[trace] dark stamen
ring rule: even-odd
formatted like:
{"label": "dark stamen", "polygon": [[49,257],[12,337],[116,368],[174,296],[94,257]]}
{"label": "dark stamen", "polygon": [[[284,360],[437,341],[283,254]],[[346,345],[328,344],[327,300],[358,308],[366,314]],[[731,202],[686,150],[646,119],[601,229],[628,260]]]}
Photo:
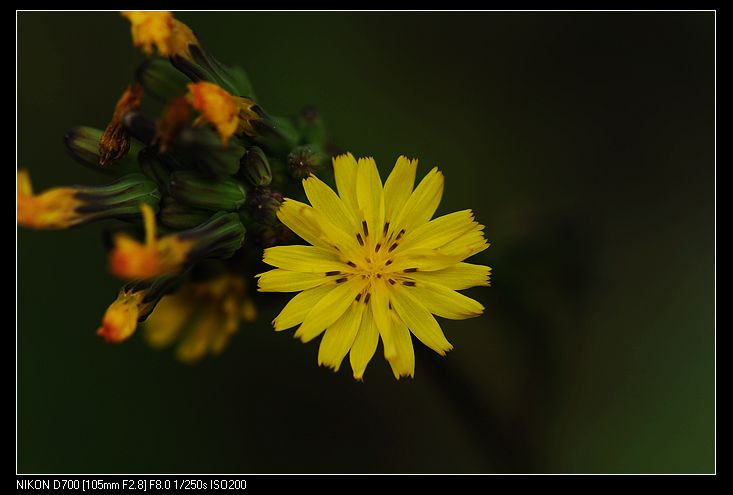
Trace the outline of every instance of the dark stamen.
{"label": "dark stamen", "polygon": [[389,259],[391,260],[387,260],[385,263],[385,266],[391,265],[393,262],[393,260]]}
{"label": "dark stamen", "polygon": [[392,310],[393,308],[391,304],[391,301],[388,301],[388,306],[389,310]]}
{"label": "dark stamen", "polygon": [[390,223],[389,222],[385,222],[384,226],[383,235],[385,236],[387,235]]}
{"label": "dark stamen", "polygon": [[371,294],[369,293],[367,293],[364,300],[365,304],[367,304],[369,302]]}
{"label": "dark stamen", "polygon": [[326,276],[332,276],[341,274],[341,272],[339,271],[330,271],[325,273]]}
{"label": "dark stamen", "polygon": [[362,225],[365,236],[368,236],[369,234],[368,228],[366,220],[364,220],[363,222],[362,220]]}
{"label": "dark stamen", "polygon": [[360,301],[360,300],[362,296],[362,294],[361,293],[357,294],[357,295],[355,299],[357,302]]}
{"label": "dark stamen", "polygon": [[338,279],[334,282],[338,283],[341,283],[347,281],[348,279],[347,277],[343,277]]}
{"label": "dark stamen", "polygon": [[357,233],[356,236],[357,240],[361,246],[364,246],[364,242],[362,237],[360,233]]}
{"label": "dark stamen", "polygon": [[379,251],[381,247],[381,243],[377,243],[375,247],[375,252],[379,252]]}
{"label": "dark stamen", "polygon": [[377,278],[381,278],[382,274],[381,276],[381,273],[377,273]]}
{"label": "dark stamen", "polygon": [[413,281],[404,281],[401,283],[405,286],[414,287],[416,286],[416,283]]}
{"label": "dark stamen", "polygon": [[356,267],[356,264],[351,261],[348,261],[347,264],[348,265],[352,267]]}
{"label": "dark stamen", "polygon": [[396,283],[395,280],[394,280],[390,278],[389,281],[390,284],[393,285]]}
{"label": "dark stamen", "polygon": [[418,270],[418,268],[410,268],[402,270],[404,271],[402,272],[406,273],[410,273],[417,272]]}
{"label": "dark stamen", "polygon": [[405,234],[405,230],[403,228],[398,234],[396,238],[396,240],[398,240]]}
{"label": "dark stamen", "polygon": [[389,249],[388,252],[392,252],[393,250],[397,248],[398,244],[398,242],[397,244],[396,242],[392,244]]}

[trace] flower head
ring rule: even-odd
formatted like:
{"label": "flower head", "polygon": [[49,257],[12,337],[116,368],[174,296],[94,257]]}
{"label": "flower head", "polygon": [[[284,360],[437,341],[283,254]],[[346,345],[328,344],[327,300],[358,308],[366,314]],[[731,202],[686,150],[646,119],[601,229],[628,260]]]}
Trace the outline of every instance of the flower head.
{"label": "flower head", "polygon": [[76,197],[77,190],[71,187],[62,187],[50,189],[40,194],[34,195],[28,170],[19,170],[17,174],[17,204],[18,208],[17,215],[18,224],[28,228],[41,229],[64,229],[80,223],[84,220],[84,216],[77,209],[85,203]]}
{"label": "flower head", "polygon": [[116,300],[108,307],[103,318],[102,324],[97,330],[97,334],[107,342],[112,343],[119,343],[127,339],[135,332],[140,314],[140,307],[146,291],[131,291],[124,288],[120,292]]}
{"label": "flower head", "polygon": [[131,32],[134,45],[142,48],[147,55],[153,55],[153,47],[157,48],[159,55],[165,57],[176,55],[191,58],[189,45],[198,45],[198,40],[189,27],[175,19],[171,13],[166,11],[126,11],[120,13],[131,22]]}
{"label": "flower head", "polygon": [[141,201],[157,205],[159,198],[157,186],[141,174],[127,174],[109,184],[101,186],[80,186],[52,188],[39,194],[33,193],[30,177],[27,170],[19,170],[17,176],[18,188],[17,192],[18,208],[17,217],[19,225],[35,229],[63,229],[91,221],[111,218],[126,219],[139,217],[138,205]]}
{"label": "flower head", "polygon": [[117,234],[114,239],[115,246],[110,256],[110,269],[112,273],[121,278],[128,279],[147,279],[164,274],[179,271],[182,267],[193,242],[180,239],[177,235],[170,235],[156,238],[156,226],[155,213],[149,205],[142,203],[141,208],[143,216],[146,239],[144,244],[126,234],[122,233]]}
{"label": "flower head", "polygon": [[145,242],[142,243],[125,233],[118,233],[114,239],[114,247],[110,255],[110,269],[112,273],[121,278],[130,280],[147,279],[180,272],[189,265],[206,258],[219,259],[229,258],[241,247],[244,237],[244,228],[236,213],[219,212],[211,216],[208,220],[193,228],[157,237],[155,214],[149,205],[141,203],[145,232]]}
{"label": "flower head", "polygon": [[145,320],[150,314],[163,296],[172,290],[180,281],[180,276],[164,276],[147,280],[138,280],[125,284],[119,291],[116,299],[107,309],[102,320],[102,324],[97,330],[97,334],[109,343],[120,343],[132,336],[137,328],[138,322]]}
{"label": "flower head", "polygon": [[214,126],[219,134],[223,142],[227,142],[235,133],[243,133],[251,136],[255,134],[250,122],[257,119],[258,115],[252,109],[254,103],[247,98],[234,96],[216,84],[204,81],[189,84],[187,98],[193,108],[201,113],[201,118]]}
{"label": "flower head", "polygon": [[411,334],[442,356],[452,348],[433,315],[451,319],[463,319],[481,315],[484,309],[480,303],[456,291],[474,286],[489,285],[490,267],[466,263],[462,261],[487,248],[488,244],[483,234],[484,226],[476,222],[470,209],[432,219],[442,196],[444,180],[441,172],[434,167],[413,191],[417,162],[401,156],[383,185],[373,158],[362,158],[357,162],[350,153],[333,159],[338,194],[313,175],[302,182],[311,206],[287,198],[278,212],[279,219],[311,246],[277,246],[265,250],[263,261],[277,268],[259,275],[259,291],[298,292],[272,322],[277,331],[299,325],[295,335],[306,343],[325,331],[319,350],[318,363],[337,369],[348,352],[354,376],[360,380],[382,337],[385,356],[396,378],[414,375],[414,356]]}
{"label": "flower head", "polygon": [[181,361],[192,363],[202,358],[208,353],[216,355],[223,351],[232,335],[238,330],[242,320],[249,322],[256,320],[256,308],[247,293],[244,279],[232,273],[225,273],[205,281],[192,281],[186,284],[176,293],[163,298],[145,323],[145,337],[153,347],[165,347],[178,340],[176,355]]}

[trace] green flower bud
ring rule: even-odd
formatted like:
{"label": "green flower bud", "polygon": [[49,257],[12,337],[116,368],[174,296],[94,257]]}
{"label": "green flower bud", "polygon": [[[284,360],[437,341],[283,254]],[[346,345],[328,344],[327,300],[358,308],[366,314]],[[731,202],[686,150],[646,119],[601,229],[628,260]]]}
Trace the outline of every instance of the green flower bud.
{"label": "green flower bud", "polygon": [[297,181],[303,180],[312,174],[317,172],[328,160],[328,156],[318,147],[310,145],[295,147],[288,155],[287,159],[288,169],[292,178]]}
{"label": "green flower bud", "polygon": [[160,195],[157,185],[142,174],[137,173],[126,175],[105,186],[87,186],[77,187],[74,196],[83,203],[76,211],[84,216],[84,222],[113,218],[118,219],[140,218],[140,203],[147,203],[156,211],[160,201]]}
{"label": "green flower bud", "polygon": [[169,191],[172,197],[180,203],[192,207],[215,211],[223,210],[228,211],[237,211],[244,203],[247,196],[244,185],[232,178],[218,179],[210,179],[204,178],[192,171],[178,171],[171,174],[169,186]]}
{"label": "green flower bud", "polygon": [[171,196],[165,196],[160,203],[160,211],[158,217],[162,225],[173,230],[179,230],[188,229],[199,225],[211,217],[211,212],[187,206],[180,203]]}
{"label": "green flower bud", "polygon": [[240,171],[241,175],[247,182],[253,186],[266,186],[270,184],[272,180],[272,171],[268,160],[265,154],[259,147],[252,146],[247,148],[245,154],[240,161],[241,166]]}
{"label": "green flower bud", "polygon": [[246,151],[245,147],[233,138],[227,143],[222,143],[220,136],[211,127],[199,127],[193,128],[189,127],[183,129],[174,143],[174,152],[179,155],[190,157],[191,165],[199,170],[204,174],[216,177],[230,176],[236,173],[240,167],[240,160]]}
{"label": "green flower bud", "polygon": [[64,142],[72,157],[84,165],[106,173],[117,173],[134,170],[137,166],[136,159],[137,154],[142,148],[141,144],[134,142],[131,143],[130,150],[124,157],[110,162],[104,167],[100,166],[99,140],[103,133],[102,130],[90,127],[82,126],[78,126],[71,129],[64,138]]}
{"label": "green flower bud", "polygon": [[207,258],[224,259],[230,258],[241,246],[244,240],[245,229],[241,222],[237,213],[218,212],[207,221],[197,227],[177,233],[177,237],[184,241],[189,240],[194,241],[194,245],[187,254],[187,263],[194,263]]}
{"label": "green flower bud", "polygon": [[182,73],[172,66],[169,60],[160,58],[150,58],[141,64],[135,74],[136,79],[140,85],[142,85],[146,93],[151,95],[162,102],[166,102],[174,98],[185,94],[187,90],[186,85],[189,81]]}

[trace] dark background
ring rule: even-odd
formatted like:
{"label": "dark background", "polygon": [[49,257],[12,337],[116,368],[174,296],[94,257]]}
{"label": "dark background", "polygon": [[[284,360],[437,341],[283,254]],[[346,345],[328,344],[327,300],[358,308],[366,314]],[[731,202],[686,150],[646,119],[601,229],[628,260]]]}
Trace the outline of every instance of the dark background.
{"label": "dark background", "polygon": [[[108,346],[93,334],[120,284],[107,273],[98,224],[60,232],[18,231],[18,470],[24,473],[133,472],[712,472],[714,463],[714,13],[179,13],[219,59],[246,67],[262,104],[273,114],[295,113],[307,102],[319,107],[338,143],[356,155],[374,155],[384,176],[400,153],[420,158],[420,176],[438,164],[448,177],[440,213],[473,207],[493,246],[472,260],[493,266],[493,287],[467,291],[488,308],[480,319],[440,322],[455,348],[445,359],[417,345],[416,378],[395,381],[379,349],[361,384],[352,380],[348,364],[337,374],[316,365],[318,340],[304,346],[287,332],[275,334],[267,324],[283,304],[279,297],[261,299],[259,323],[242,328],[224,355],[191,367],[177,363],[171,352],[150,350],[139,336],[120,346]],[[37,190],[64,184],[98,184],[108,180],[78,165],[64,151],[62,136],[75,124],[104,127],[139,58],[131,44],[128,22],[115,13],[23,13],[18,14],[18,162],[30,170]]]}

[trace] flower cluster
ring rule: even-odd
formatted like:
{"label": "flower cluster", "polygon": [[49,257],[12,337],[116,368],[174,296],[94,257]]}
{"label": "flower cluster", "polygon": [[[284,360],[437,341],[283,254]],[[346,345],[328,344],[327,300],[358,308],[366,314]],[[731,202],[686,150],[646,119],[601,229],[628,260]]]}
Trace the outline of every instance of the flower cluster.
{"label": "flower cluster", "polygon": [[[355,379],[361,379],[381,337],[385,356],[397,378],[414,374],[413,336],[440,354],[452,349],[433,315],[457,320],[482,314],[484,306],[456,291],[489,283],[490,268],[463,261],[489,246],[470,209],[432,219],[443,194],[443,175],[435,168],[414,188],[418,161],[400,157],[386,181],[382,182],[374,160],[341,153],[332,145],[318,112],[310,105],[293,117],[272,117],[261,106],[243,69],[223,65],[207,52],[194,32],[168,12],[122,12],[131,25],[132,41],[145,55],[128,87],[123,91],[105,128],[76,127],[66,135],[66,147],[78,161],[115,179],[107,185],[60,187],[34,194],[28,170],[18,170],[17,224],[31,229],[63,229],[109,218],[126,222],[110,237],[109,271],[126,282],[105,313],[97,332],[106,342],[119,343],[131,337],[144,320],[146,340],[158,347],[178,342],[176,354],[185,363],[221,352],[243,321],[254,321],[257,312],[247,289],[262,260],[276,269],[257,275],[258,289],[263,292],[299,292],[272,323],[277,331],[299,325],[295,335],[306,342],[324,333],[317,361],[336,370],[348,352]],[[322,180],[334,179],[338,194]],[[310,205],[296,200],[304,190]]]}

